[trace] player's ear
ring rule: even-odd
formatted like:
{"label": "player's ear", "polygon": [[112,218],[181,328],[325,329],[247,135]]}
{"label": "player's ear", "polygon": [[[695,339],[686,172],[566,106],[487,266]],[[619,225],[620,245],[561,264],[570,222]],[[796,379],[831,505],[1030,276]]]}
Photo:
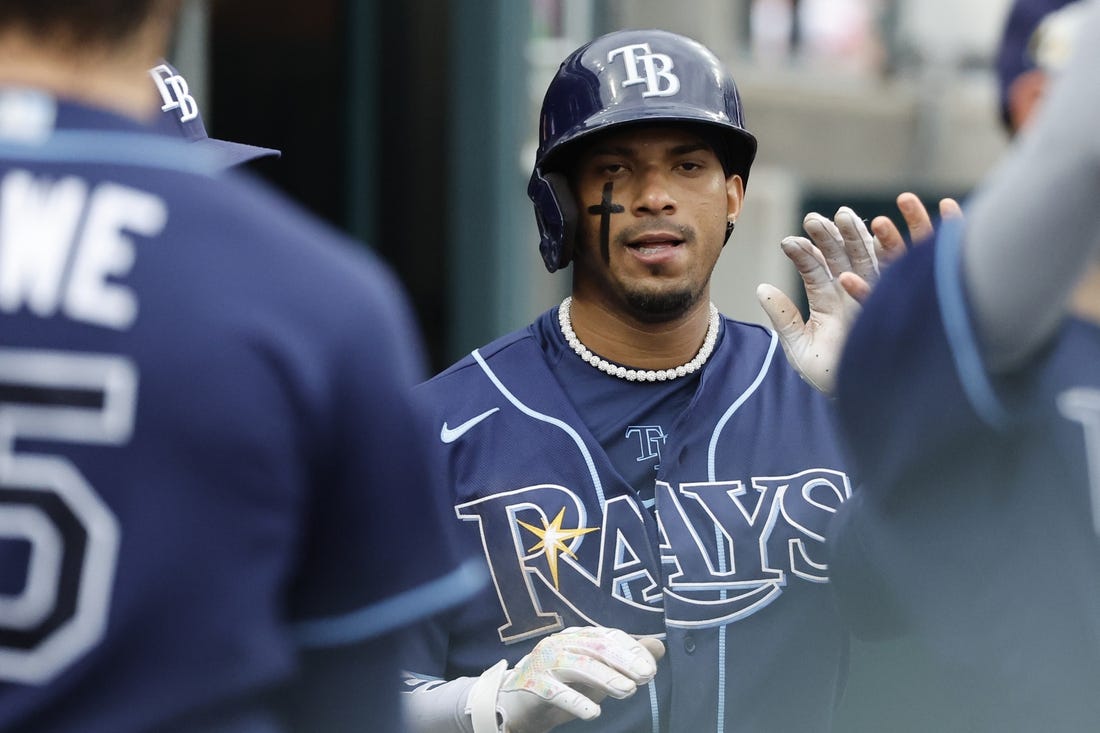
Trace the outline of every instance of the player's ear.
{"label": "player's ear", "polygon": [[1046,84],[1046,73],[1035,68],[1019,75],[1009,86],[1007,99],[1010,124],[1014,133],[1020,131],[1028,122],[1041,97]]}
{"label": "player's ear", "polygon": [[744,194],[744,186],[742,178],[739,174],[733,174],[726,178],[727,204],[727,215],[735,218],[739,216],[742,205]]}
{"label": "player's ear", "polygon": [[734,228],[734,224],[739,216],[742,205],[744,193],[744,185],[741,176],[737,174],[733,174],[726,178],[727,202],[727,223],[725,240],[727,242]]}

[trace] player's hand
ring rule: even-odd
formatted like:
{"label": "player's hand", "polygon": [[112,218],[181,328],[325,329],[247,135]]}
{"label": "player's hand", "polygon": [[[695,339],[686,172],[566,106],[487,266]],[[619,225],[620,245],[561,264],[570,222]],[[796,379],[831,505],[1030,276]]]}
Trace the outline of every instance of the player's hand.
{"label": "player's hand", "polygon": [[878,279],[880,270],[879,257],[896,258],[891,250],[876,242],[861,219],[849,207],[840,207],[832,221],[816,212],[806,215],[802,224],[810,238],[791,236],[781,242],[782,251],[793,262],[803,281],[809,308],[809,318],[804,321],[799,309],[787,295],[769,283],[757,287],[757,297],[776,331],[789,362],[807,382],[825,394],[831,394],[835,385],[836,370],[847,335],[860,310],[860,303],[841,284],[837,276],[847,272],[855,276],[857,285],[866,285],[869,290]]}
{"label": "player's hand", "polygon": [[[599,627],[572,627],[546,637],[512,669],[505,671],[496,700],[496,711],[504,720],[499,730],[508,733],[544,733],[561,724],[576,719],[590,720],[600,715],[600,703],[608,696],[622,699],[634,694],[638,687],[651,681],[657,672],[657,661],[664,655],[664,646],[660,641],[650,638],[635,639],[621,630]],[[487,728],[478,724],[477,711],[472,711],[475,733],[484,733]],[[490,730],[496,733],[498,729],[495,724]]]}
{"label": "player's hand", "polygon": [[[909,191],[897,196],[896,203],[908,229],[911,243],[919,245],[930,240],[935,232],[931,217],[919,197]],[[884,216],[879,216],[871,221],[871,231],[874,235],[875,252],[882,270],[906,252],[905,240],[891,218]],[[843,272],[837,276],[843,288],[860,303],[864,302],[873,288],[873,283],[867,281],[853,272]],[[939,201],[939,212],[941,219],[958,219],[963,217],[961,206],[953,198],[944,198]]]}
{"label": "player's hand", "polygon": [[[906,252],[905,240],[891,219],[885,216],[876,217],[871,224],[873,235],[849,207],[841,207],[832,221],[817,213],[807,214],[803,225],[812,242],[804,237],[787,237],[780,246],[799,271],[806,291],[810,317],[805,321],[790,298],[773,286],[765,284],[758,287],[757,296],[778,334],[788,360],[806,381],[825,394],[831,394],[835,384],[835,373],[851,325],[884,270]],[[934,229],[931,218],[920,199],[914,193],[904,192],[897,197],[896,202],[909,231],[911,241],[918,245],[932,238]],[[945,198],[938,203],[941,218],[962,218],[961,206],[953,199]]]}

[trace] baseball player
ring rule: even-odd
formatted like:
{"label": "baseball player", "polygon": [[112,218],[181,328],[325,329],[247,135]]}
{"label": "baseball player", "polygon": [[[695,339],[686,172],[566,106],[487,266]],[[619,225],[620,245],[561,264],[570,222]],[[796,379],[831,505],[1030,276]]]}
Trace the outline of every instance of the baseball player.
{"label": "baseball player", "polygon": [[159,97],[161,114],[157,119],[157,127],[196,145],[203,149],[210,150],[222,158],[227,168],[248,163],[257,159],[282,156],[280,150],[213,138],[208,135],[197,102],[192,94],[187,80],[177,69],[163,58],[148,71]]}
{"label": "baseball player", "polygon": [[[605,732],[826,731],[843,680],[847,641],[829,596],[822,539],[830,516],[849,494],[850,484],[833,435],[827,401],[809,382],[828,389],[833,369],[820,356],[846,313],[832,291],[806,280],[814,313],[809,326],[774,288],[761,290],[768,307],[781,315],[787,336],[721,316],[710,302],[710,274],[739,214],[757,142],[744,126],[738,91],[730,74],[709,50],[687,38],[656,29],[613,32],[584,45],[564,61],[545,94],[540,124],[540,144],[530,184],[546,267],[552,272],[572,263],[572,295],[528,326],[477,350],[417,389],[431,408],[449,489],[439,496],[467,546],[485,558],[493,583],[472,602],[438,620],[410,659],[408,704],[416,731],[601,731]],[[860,222],[838,216],[846,231],[829,265],[874,277]],[[806,380],[783,357],[785,348]]]}
{"label": "baseball player", "polygon": [[1016,0],[1009,9],[994,61],[998,85],[1000,118],[1009,135],[1014,135],[1032,119],[1038,101],[1042,98],[1051,72],[1064,64],[1080,24],[1080,16],[1085,12],[1086,3],[1076,0]]}
{"label": "baseball player", "polygon": [[929,648],[945,683],[961,690],[962,701],[945,715],[965,731],[1079,731],[1095,729],[1100,713],[1100,444],[1100,155],[1096,132],[1100,119],[1100,46],[1082,40],[1100,38],[1100,3],[1090,0],[1071,12],[1081,12],[1071,61],[1043,94],[1039,111],[1015,119],[1023,128],[1008,158],[988,176],[961,218],[944,224],[933,245],[916,248],[885,276],[852,333],[841,365],[838,393],[842,425],[861,479],[850,501],[838,510],[829,532],[829,565],[834,590],[855,631],[869,637],[908,633]]}
{"label": "baseball player", "polygon": [[396,280],[380,263],[257,182],[222,171],[225,159],[162,134],[151,126],[161,103],[146,72],[162,54],[180,3],[166,0],[105,0],[92,4],[13,0],[0,5],[0,386],[0,730],[10,733],[400,731],[396,631],[477,587],[428,499],[423,421],[409,394],[422,357],[407,301]]}

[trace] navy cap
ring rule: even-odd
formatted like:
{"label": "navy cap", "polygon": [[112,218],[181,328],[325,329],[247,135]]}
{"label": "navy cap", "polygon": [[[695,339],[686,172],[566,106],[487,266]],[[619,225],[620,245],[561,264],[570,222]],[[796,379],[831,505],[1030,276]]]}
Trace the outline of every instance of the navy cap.
{"label": "navy cap", "polygon": [[1010,118],[1008,93],[1013,82],[1021,75],[1031,70],[1043,67],[1036,55],[1036,32],[1049,16],[1066,6],[1075,4],[1080,0],[1015,0],[1009,12],[995,60],[995,67],[999,89],[1002,120],[1010,127]]}
{"label": "navy cap", "polygon": [[282,155],[280,150],[211,138],[207,133],[195,99],[190,94],[186,79],[168,61],[163,61],[149,70],[161,99],[161,113],[155,126],[164,132],[198,144],[217,153],[225,163],[226,168],[239,165],[258,158]]}

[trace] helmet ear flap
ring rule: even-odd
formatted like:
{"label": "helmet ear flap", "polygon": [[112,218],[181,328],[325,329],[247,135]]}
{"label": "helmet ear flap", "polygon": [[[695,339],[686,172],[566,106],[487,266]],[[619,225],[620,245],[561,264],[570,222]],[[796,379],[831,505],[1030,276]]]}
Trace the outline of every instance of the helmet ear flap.
{"label": "helmet ear flap", "polygon": [[541,238],[539,248],[547,270],[551,273],[567,265],[571,262],[577,223],[577,207],[565,175],[558,172],[541,173],[536,170],[530,182],[528,193],[534,204],[536,218]]}

